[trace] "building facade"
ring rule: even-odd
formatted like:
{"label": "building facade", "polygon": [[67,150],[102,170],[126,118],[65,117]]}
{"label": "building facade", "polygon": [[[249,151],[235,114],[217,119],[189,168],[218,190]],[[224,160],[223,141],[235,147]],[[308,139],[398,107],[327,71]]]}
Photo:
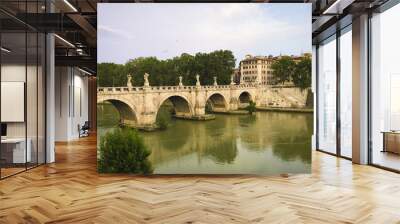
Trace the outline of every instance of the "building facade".
{"label": "building facade", "polygon": [[240,68],[235,68],[233,72],[233,80],[236,84],[240,84],[241,78]]}
{"label": "building facade", "polygon": [[273,85],[273,76],[271,66],[276,57],[270,56],[258,56],[246,55],[245,59],[241,61],[239,65],[240,73],[240,83],[258,83],[266,85]]}
{"label": "building facade", "polygon": [[[244,84],[249,83],[257,83],[265,85],[276,85],[276,79],[274,78],[272,66],[273,62],[281,58],[281,56],[271,56],[273,55],[265,56],[253,56],[249,54],[241,61],[239,65],[239,69],[238,73],[240,77],[240,83]],[[311,58],[311,54],[307,53],[297,56],[291,55],[292,59],[297,63],[302,59],[306,57]],[[284,84],[285,85],[292,85],[292,81]],[[235,78],[237,77],[235,74]]]}

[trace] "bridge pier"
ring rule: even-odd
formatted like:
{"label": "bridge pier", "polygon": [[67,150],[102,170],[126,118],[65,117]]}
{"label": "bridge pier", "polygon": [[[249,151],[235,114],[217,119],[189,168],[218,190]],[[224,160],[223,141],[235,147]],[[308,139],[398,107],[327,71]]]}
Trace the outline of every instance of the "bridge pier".
{"label": "bridge pier", "polygon": [[198,104],[200,105],[195,105],[194,112],[193,116],[202,116],[206,114],[205,111],[205,105],[202,105]]}
{"label": "bridge pier", "polygon": [[121,124],[125,126],[132,127],[136,127],[137,123],[135,120],[133,120],[125,119],[121,118],[120,123]]}
{"label": "bridge pier", "polygon": [[206,101],[204,100],[205,96],[205,95],[204,91],[201,91],[201,87],[200,85],[199,78],[197,75],[197,81],[195,89],[195,97],[194,112],[194,116],[200,116],[198,117],[205,115],[205,107]]}
{"label": "bridge pier", "polygon": [[157,113],[148,111],[149,112],[144,112],[141,114],[141,118],[138,122],[136,126],[138,127],[136,128],[154,128],[156,123],[156,114]]}
{"label": "bridge pier", "polygon": [[239,109],[239,102],[237,98],[233,97],[231,97],[229,104],[229,111],[234,111]]}

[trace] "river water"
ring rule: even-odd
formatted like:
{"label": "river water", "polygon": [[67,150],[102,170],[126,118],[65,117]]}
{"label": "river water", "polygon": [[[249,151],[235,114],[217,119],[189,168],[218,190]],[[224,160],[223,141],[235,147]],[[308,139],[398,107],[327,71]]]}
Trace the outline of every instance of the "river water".
{"label": "river water", "polygon": [[[257,174],[264,175],[290,173],[309,173],[311,168],[311,139],[313,124],[313,117],[311,113],[263,112],[256,112],[254,116],[246,115],[217,115],[215,120],[207,121],[171,120],[167,130],[152,132],[140,132],[147,146],[152,152],[150,160],[153,165],[155,174]],[[117,127],[99,127],[98,133],[100,137],[106,132]]]}

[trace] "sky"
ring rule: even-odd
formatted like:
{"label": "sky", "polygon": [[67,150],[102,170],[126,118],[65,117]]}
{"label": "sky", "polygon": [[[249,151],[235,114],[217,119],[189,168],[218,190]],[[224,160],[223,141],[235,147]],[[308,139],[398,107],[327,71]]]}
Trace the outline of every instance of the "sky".
{"label": "sky", "polygon": [[302,53],[311,52],[311,4],[247,3],[226,3],[220,4],[214,3],[180,4],[152,3],[132,4],[98,3],[98,62],[112,62],[124,65],[128,60],[140,57],[154,56],[160,59],[166,59],[181,55],[183,53],[188,53],[193,55],[198,52],[210,52],[216,50],[231,50],[234,54],[238,64],[247,54],[256,55],[298,55]]}

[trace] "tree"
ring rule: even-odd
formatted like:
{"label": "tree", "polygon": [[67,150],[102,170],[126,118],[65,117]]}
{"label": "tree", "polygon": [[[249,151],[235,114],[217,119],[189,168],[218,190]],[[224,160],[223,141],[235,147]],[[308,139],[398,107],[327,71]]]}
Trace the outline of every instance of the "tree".
{"label": "tree", "polygon": [[125,173],[148,174],[153,172],[152,166],[148,158],[151,153],[145,145],[143,139],[136,130],[129,128],[120,128],[108,133],[105,136],[101,137],[99,149],[100,158],[98,160],[98,168],[99,172],[110,173]]}
{"label": "tree", "polygon": [[99,63],[97,69],[98,70],[97,75],[97,81],[98,86],[106,87],[119,86],[125,86],[127,81],[127,72],[125,66],[123,65],[112,63]]}
{"label": "tree", "polygon": [[231,75],[233,74],[233,70],[235,66],[235,59],[232,52],[228,50],[217,50],[219,51],[214,51],[208,54],[207,53],[208,60],[205,66],[204,73],[198,73],[201,75],[205,74],[205,77],[202,77],[202,82],[206,85],[212,85],[214,81],[212,77],[216,76],[219,84],[229,84]]}
{"label": "tree", "polygon": [[150,74],[149,81],[151,85],[159,85],[163,83],[163,79],[162,75],[164,75],[162,70],[162,66],[159,60],[155,57],[139,57],[132,60],[129,60],[125,65],[127,72],[132,75],[133,85],[136,86],[142,86],[144,83],[144,76],[145,72]]}
{"label": "tree", "polygon": [[282,57],[276,60],[271,66],[273,70],[273,72],[274,78],[277,84],[282,84],[288,81],[290,81],[294,73],[296,65],[295,61],[289,56],[282,56]]}
{"label": "tree", "polygon": [[295,70],[292,76],[292,80],[295,86],[302,88],[300,89],[305,89],[311,86],[311,60],[309,57],[305,57],[301,59],[301,61],[296,64],[295,69]]}
{"label": "tree", "polygon": [[195,57],[192,55],[186,53],[182,53],[180,57],[175,57],[174,59],[177,73],[178,77],[182,76],[184,85],[194,85],[196,80],[195,77],[196,73],[195,68]]}
{"label": "tree", "polygon": [[250,100],[249,103],[249,105],[245,108],[249,113],[251,116],[256,110],[256,104],[255,102]]}
{"label": "tree", "polygon": [[232,52],[228,50],[219,50],[209,53],[199,53],[192,55],[185,53],[173,58],[164,60],[160,60],[155,57],[141,57],[130,60],[124,65],[119,65],[111,63],[102,63],[98,65],[99,86],[126,86],[127,74],[131,74],[134,87],[143,85],[144,81],[143,77],[144,73],[149,73],[150,75],[149,79],[150,85],[158,86],[177,85],[179,81],[179,76],[182,76],[184,85],[195,85],[196,81],[196,75],[200,74],[200,81],[202,85],[212,85],[214,81],[212,77],[216,76],[219,84],[229,84],[232,73],[235,66],[235,59]]}
{"label": "tree", "polygon": [[160,108],[157,114],[156,120],[156,124],[157,124],[160,130],[165,130],[167,129],[170,122],[170,118],[173,113],[173,105],[166,105],[167,102],[165,102]]}

